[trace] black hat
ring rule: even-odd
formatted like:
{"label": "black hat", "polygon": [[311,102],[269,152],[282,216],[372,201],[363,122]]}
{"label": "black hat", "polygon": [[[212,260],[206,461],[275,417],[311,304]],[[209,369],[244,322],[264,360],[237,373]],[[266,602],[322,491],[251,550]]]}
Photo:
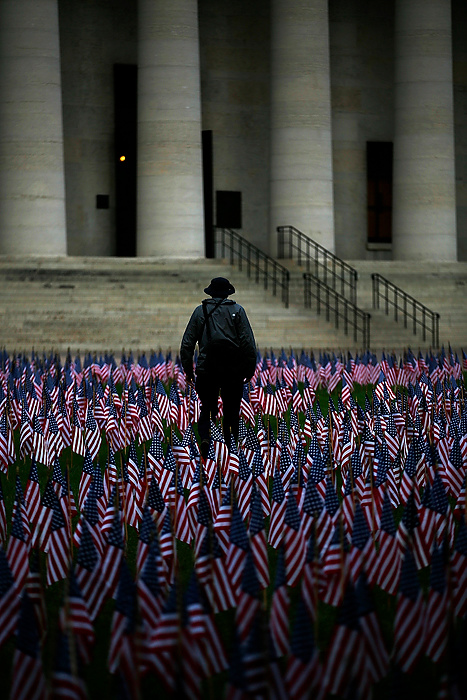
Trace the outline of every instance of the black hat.
{"label": "black hat", "polygon": [[226,297],[230,295],[235,293],[235,289],[227,279],[222,277],[219,277],[212,279],[210,285],[204,289],[205,293],[213,297]]}

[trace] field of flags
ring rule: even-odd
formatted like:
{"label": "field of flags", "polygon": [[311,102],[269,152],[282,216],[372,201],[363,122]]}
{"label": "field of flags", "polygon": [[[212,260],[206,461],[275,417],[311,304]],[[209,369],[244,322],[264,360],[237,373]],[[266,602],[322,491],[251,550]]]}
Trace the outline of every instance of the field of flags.
{"label": "field of flags", "polygon": [[464,379],[467,361],[449,349],[438,354],[372,355],[259,354],[255,375],[243,389],[239,444],[225,444],[220,422],[211,425],[211,442],[206,460],[200,457],[197,428],[200,401],[172,355],[66,358],[0,354],[0,664],[5,698],[95,698],[98,693],[127,698],[159,697],[216,698],[402,698],[421,689],[425,698],[467,698],[467,545],[465,483],[467,464],[467,410]]}

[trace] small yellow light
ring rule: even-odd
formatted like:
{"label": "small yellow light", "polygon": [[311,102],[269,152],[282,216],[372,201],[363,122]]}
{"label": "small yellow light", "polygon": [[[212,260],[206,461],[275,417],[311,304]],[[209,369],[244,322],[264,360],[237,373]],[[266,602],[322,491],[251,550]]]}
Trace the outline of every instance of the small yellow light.
{"label": "small yellow light", "polygon": [[126,158],[123,154],[122,156],[120,156],[119,160],[121,161],[119,162],[123,162],[127,159]]}

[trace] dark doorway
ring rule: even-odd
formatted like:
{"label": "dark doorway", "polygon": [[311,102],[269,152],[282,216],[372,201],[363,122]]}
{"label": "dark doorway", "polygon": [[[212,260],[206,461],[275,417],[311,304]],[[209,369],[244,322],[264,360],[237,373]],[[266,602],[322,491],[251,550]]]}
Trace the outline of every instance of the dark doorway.
{"label": "dark doorway", "polygon": [[114,73],[115,158],[116,255],[122,257],[134,257],[136,253],[136,193],[137,145],[137,65],[114,64]]}
{"label": "dark doorway", "polygon": [[242,229],[242,211],[241,192],[235,191],[216,191],[216,223],[219,228],[224,228]]}
{"label": "dark doorway", "polygon": [[207,258],[215,258],[215,247],[213,221],[213,142],[211,130],[206,130],[202,132],[202,151],[203,183],[204,215],[205,239],[205,254]]}
{"label": "dark doorway", "polygon": [[377,243],[390,244],[392,240],[392,183],[393,161],[393,142],[367,142],[367,201],[368,243],[377,244]]}

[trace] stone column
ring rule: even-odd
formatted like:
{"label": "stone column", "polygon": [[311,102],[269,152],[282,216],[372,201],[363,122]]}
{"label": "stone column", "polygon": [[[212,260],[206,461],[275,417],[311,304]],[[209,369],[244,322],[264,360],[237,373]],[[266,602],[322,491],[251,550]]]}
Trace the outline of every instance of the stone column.
{"label": "stone column", "polygon": [[271,65],[271,180],[270,210],[271,254],[276,252],[276,227],[280,225],[293,225],[334,252],[334,228],[332,166],[328,0],[272,0]]}
{"label": "stone column", "polygon": [[65,198],[59,33],[57,0],[1,0],[0,5],[0,254],[66,255],[66,239]]}
{"label": "stone column", "polygon": [[393,194],[393,259],[434,260],[456,260],[457,253],[456,234],[455,185],[451,28],[451,0],[396,0],[395,59],[395,108]]}
{"label": "stone column", "polygon": [[137,256],[181,257],[194,258],[204,256],[204,229],[202,175],[200,78],[197,0],[140,0],[138,24],[138,146]]}

